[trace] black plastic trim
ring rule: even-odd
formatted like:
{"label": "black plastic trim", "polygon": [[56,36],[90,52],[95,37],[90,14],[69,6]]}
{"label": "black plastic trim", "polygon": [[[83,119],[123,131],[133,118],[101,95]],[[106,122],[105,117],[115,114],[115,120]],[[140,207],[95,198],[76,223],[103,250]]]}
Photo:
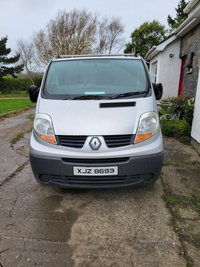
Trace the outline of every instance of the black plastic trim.
{"label": "black plastic trim", "polygon": [[134,106],[134,107],[136,106],[136,102],[115,102],[113,103],[101,103],[99,104],[100,108],[108,108],[123,107],[130,107]]}
{"label": "black plastic trim", "polygon": [[[84,166],[88,168],[88,163],[76,164],[69,162],[63,162],[61,158],[41,156],[30,153],[30,161],[34,176],[39,183],[54,185],[62,187],[77,188],[108,188],[121,187],[135,185],[140,185],[154,182],[158,179],[161,172],[163,161],[163,151],[155,154],[132,157],[127,161],[125,162],[116,163],[115,166],[118,166],[118,175],[114,176],[88,176],[79,176],[73,175],[73,166]],[[113,163],[106,164],[104,163],[96,163],[94,167],[104,167],[113,166]]]}
{"label": "black plastic trim", "polygon": [[115,164],[123,162],[126,162],[130,160],[130,158],[129,157],[125,157],[123,158],[100,158],[96,159],[90,158],[91,159],[74,158],[62,158],[62,161],[66,163],[72,163],[77,164],[77,163],[82,165],[83,164],[93,164],[91,165],[98,164]]}

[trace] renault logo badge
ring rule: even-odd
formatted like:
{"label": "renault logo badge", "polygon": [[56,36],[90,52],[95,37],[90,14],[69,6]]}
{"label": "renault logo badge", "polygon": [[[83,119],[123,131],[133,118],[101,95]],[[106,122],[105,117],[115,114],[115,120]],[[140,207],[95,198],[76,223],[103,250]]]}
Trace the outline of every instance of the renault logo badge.
{"label": "renault logo badge", "polygon": [[101,142],[98,137],[93,137],[90,142],[89,144],[93,151],[94,150],[98,150],[100,148],[101,144]]}

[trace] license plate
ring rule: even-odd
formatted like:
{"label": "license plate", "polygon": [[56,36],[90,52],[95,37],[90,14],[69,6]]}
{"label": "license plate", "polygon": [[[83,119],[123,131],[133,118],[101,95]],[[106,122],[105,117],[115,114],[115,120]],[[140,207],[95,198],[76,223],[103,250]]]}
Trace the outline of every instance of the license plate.
{"label": "license plate", "polygon": [[103,176],[114,175],[118,175],[118,166],[106,167],[78,167],[74,166],[73,169],[74,175],[89,176]]}

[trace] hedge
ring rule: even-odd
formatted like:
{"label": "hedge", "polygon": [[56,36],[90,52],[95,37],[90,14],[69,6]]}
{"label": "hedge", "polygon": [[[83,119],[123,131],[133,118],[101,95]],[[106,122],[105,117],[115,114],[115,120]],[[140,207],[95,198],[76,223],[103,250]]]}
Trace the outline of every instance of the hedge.
{"label": "hedge", "polygon": [[[0,92],[6,94],[12,93],[16,93],[22,91],[26,91],[27,93],[29,88],[32,84],[30,78],[17,78],[7,77],[3,77],[2,82],[0,82]],[[37,76],[33,78],[35,85],[39,87],[41,83],[42,79],[42,76]]]}

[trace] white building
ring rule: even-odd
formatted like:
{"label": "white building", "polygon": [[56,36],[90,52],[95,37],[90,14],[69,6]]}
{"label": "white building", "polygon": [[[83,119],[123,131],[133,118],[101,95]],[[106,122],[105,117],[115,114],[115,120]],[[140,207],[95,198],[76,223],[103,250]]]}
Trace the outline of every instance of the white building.
{"label": "white building", "polygon": [[161,43],[157,46],[155,46],[147,53],[146,57],[147,61],[150,61],[150,71],[152,78],[153,83],[157,83],[161,82],[163,85],[163,98],[166,98],[178,95],[179,83],[180,72],[181,66],[181,60],[179,57],[180,49],[180,45],[181,39],[176,37],[177,36],[173,35],[172,36]]}
{"label": "white building", "polygon": [[191,135],[193,144],[200,154],[200,0],[191,0],[184,10],[188,17],[176,30],[172,35],[158,45],[152,48],[146,55],[145,59],[150,62],[150,72],[154,83],[163,83],[163,98],[166,98],[183,94],[183,95],[195,97],[195,108]]}

